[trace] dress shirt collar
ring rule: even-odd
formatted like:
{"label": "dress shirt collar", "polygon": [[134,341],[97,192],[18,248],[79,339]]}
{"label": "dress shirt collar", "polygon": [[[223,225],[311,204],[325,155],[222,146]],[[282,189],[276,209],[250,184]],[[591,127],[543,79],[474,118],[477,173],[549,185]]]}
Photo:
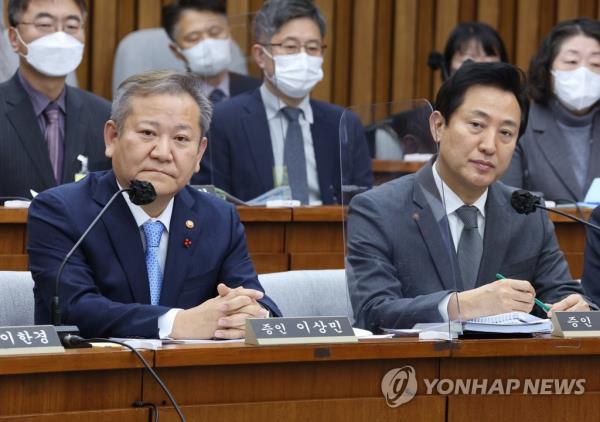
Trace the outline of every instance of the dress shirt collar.
{"label": "dress shirt collar", "polygon": [[[267,87],[264,82],[259,89],[267,116],[267,120],[271,120],[279,114],[281,109],[287,106],[282,100],[271,92]],[[304,118],[309,124],[313,124],[313,115],[312,108],[310,105],[309,95],[306,95],[297,107],[302,110]]]}
{"label": "dress shirt collar", "polygon": [[[174,200],[172,197],[167,206],[163,212],[156,218],[151,217],[139,206],[132,203],[127,192],[123,192],[122,194],[135,220],[138,227],[139,228],[149,220],[154,221],[161,221],[167,233],[169,230],[171,217],[172,215]],[[117,183],[119,190],[123,189],[117,179]]]}
{"label": "dress shirt collar", "polygon": [[[434,178],[440,197],[445,204],[446,214],[449,215],[455,212],[459,208],[464,205],[468,205],[444,182],[442,180],[437,170],[437,161],[432,164],[432,170]],[[485,206],[488,193],[488,188],[472,205],[476,207],[484,218],[485,216]],[[441,190],[443,185],[443,191]]]}
{"label": "dress shirt collar", "polygon": [[[39,117],[43,112],[51,101],[50,99],[30,85],[28,81],[22,76],[20,71],[18,71],[17,74],[20,82],[23,87],[27,93],[31,101],[36,117]],[[58,97],[55,102],[56,102],[63,114],[66,114],[65,97],[66,90],[64,86],[63,89]]]}
{"label": "dress shirt collar", "polygon": [[205,78],[201,76],[197,76],[201,81],[201,87],[203,94],[208,98],[212,92],[216,89],[220,89],[225,95],[228,99],[230,96],[230,89],[229,80],[230,82],[229,72],[227,72],[224,78],[219,84],[215,86],[208,83]]}

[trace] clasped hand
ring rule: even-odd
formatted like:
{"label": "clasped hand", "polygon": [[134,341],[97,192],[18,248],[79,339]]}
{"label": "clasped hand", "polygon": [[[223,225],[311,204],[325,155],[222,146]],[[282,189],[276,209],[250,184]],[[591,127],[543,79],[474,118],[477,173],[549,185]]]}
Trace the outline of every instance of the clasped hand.
{"label": "clasped hand", "polygon": [[257,301],[265,295],[260,291],[241,287],[231,288],[222,283],[217,286],[218,295],[193,308],[178,312],[175,318],[171,335],[172,339],[183,338],[208,339],[213,337],[227,339],[243,338],[245,334],[245,319],[252,317],[265,317],[269,314],[268,310],[262,307]]}

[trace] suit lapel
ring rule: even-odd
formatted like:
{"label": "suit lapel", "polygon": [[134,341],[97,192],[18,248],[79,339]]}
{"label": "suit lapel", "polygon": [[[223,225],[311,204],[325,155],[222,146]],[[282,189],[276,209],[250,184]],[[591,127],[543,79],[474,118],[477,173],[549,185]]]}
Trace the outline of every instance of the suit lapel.
{"label": "suit lapel", "polygon": [[[139,229],[131,212],[123,197],[117,197],[102,218],[105,229],[111,241],[112,246],[130,285],[132,296],[137,303],[150,304],[149,285],[142,242]],[[110,171],[102,175],[93,191],[93,197],[101,208],[107,203],[110,198],[118,189],[114,173]]]}
{"label": "suit lapel", "polygon": [[424,242],[427,246],[431,258],[436,268],[440,280],[446,290],[462,290],[462,282],[456,262],[454,248],[443,206],[432,173],[432,160],[415,174],[415,187],[413,195],[413,200],[417,207],[412,215],[413,220],[417,223]]}
{"label": "suit lapel", "polygon": [[81,121],[82,109],[83,103],[78,92],[74,89],[67,86],[66,99],[66,109],[67,111],[65,121],[64,153],[62,181],[65,183],[72,182],[72,175],[80,171],[80,165],[77,159],[77,155],[85,151],[84,145],[86,140],[85,137],[85,122]]}
{"label": "suit lapel", "polygon": [[[193,209],[195,201],[188,191],[185,189],[178,193],[175,199],[169,230],[169,236],[168,249],[164,273],[160,304],[164,306],[176,307],[190,264],[201,265],[201,263],[193,260],[193,254],[199,243],[199,236],[206,225],[203,216]],[[189,222],[193,222],[193,227],[189,227]]]}
{"label": "suit lapel", "polygon": [[[313,123],[311,126],[311,134],[316,163],[321,199],[323,203],[332,203],[334,194],[337,190],[341,192],[341,186],[334,186],[334,183],[341,184],[341,180],[336,180],[335,174],[342,174],[337,169],[339,168],[340,144],[340,138],[338,129],[340,122],[336,121],[329,121],[317,103],[311,100],[310,103],[313,110]],[[350,171],[349,166],[345,171]]]}
{"label": "suit lapel", "polygon": [[588,173],[586,180],[586,188],[590,186],[594,178],[600,176],[600,159],[597,158],[600,157],[600,112],[596,112],[596,116],[594,118],[592,126],[592,140],[590,154]]}
{"label": "suit lapel", "polygon": [[39,175],[44,185],[45,189],[55,186],[52,165],[49,157],[48,148],[40,129],[30,101],[26,92],[18,80],[18,76],[16,73],[11,80],[11,86],[7,96],[7,117],[15,129],[19,139],[26,151],[30,159],[32,167]]}
{"label": "suit lapel", "polygon": [[496,279],[496,273],[500,268],[506,254],[511,235],[511,209],[506,197],[503,196],[501,190],[495,182],[488,188],[488,197],[486,202],[485,229],[483,243],[483,254],[479,270],[476,287],[480,286]]}
{"label": "suit lapel", "polygon": [[244,135],[249,148],[254,165],[262,186],[262,191],[265,192],[273,188],[274,184],[273,179],[273,170],[274,162],[271,137],[264,105],[261,98],[259,88],[250,94],[248,102],[243,106],[247,114],[242,118],[242,122],[244,129]]}
{"label": "suit lapel", "polygon": [[538,145],[538,149],[546,159],[557,175],[560,181],[571,194],[573,198],[558,198],[568,200],[583,197],[582,187],[579,186],[573,169],[571,165],[572,161],[565,158],[571,155],[568,144],[561,135],[561,130],[552,116],[550,112],[542,111],[536,103],[532,104],[531,123],[535,135],[533,139]]}

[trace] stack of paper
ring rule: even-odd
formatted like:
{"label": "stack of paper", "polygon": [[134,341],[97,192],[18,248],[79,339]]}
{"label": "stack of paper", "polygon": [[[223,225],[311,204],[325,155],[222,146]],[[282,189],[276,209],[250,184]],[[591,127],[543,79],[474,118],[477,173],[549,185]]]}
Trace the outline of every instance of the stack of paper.
{"label": "stack of paper", "polygon": [[463,322],[463,330],[465,331],[495,333],[550,333],[552,330],[552,322],[548,319],[542,319],[527,313],[521,312],[512,312],[490,316],[477,318]]}

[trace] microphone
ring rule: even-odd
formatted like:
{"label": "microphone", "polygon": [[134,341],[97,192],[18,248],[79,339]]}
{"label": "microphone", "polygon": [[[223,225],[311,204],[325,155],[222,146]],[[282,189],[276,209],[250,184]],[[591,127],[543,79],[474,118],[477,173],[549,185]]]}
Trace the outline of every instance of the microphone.
{"label": "microphone", "polygon": [[511,206],[520,214],[529,214],[534,212],[538,208],[560,215],[583,224],[600,232],[600,227],[594,224],[574,216],[552,208],[548,208],[542,205],[542,198],[538,196],[534,195],[530,192],[525,190],[515,190],[511,196]]}
{"label": "microphone", "polygon": [[[62,261],[56,276],[54,294],[51,305],[51,316],[52,324],[57,327],[57,331],[63,344],[66,335],[79,333],[78,327],[74,326],[62,326],[61,321],[61,315],[58,295],[61,275],[68,260],[107,210],[116,198],[123,192],[128,192],[131,201],[137,205],[145,205],[154,201],[156,197],[156,193],[153,185],[149,182],[133,180],[130,184],[129,188],[125,188],[117,191],[110,199],[80,237]],[[68,342],[65,346],[69,347],[75,345]]]}

